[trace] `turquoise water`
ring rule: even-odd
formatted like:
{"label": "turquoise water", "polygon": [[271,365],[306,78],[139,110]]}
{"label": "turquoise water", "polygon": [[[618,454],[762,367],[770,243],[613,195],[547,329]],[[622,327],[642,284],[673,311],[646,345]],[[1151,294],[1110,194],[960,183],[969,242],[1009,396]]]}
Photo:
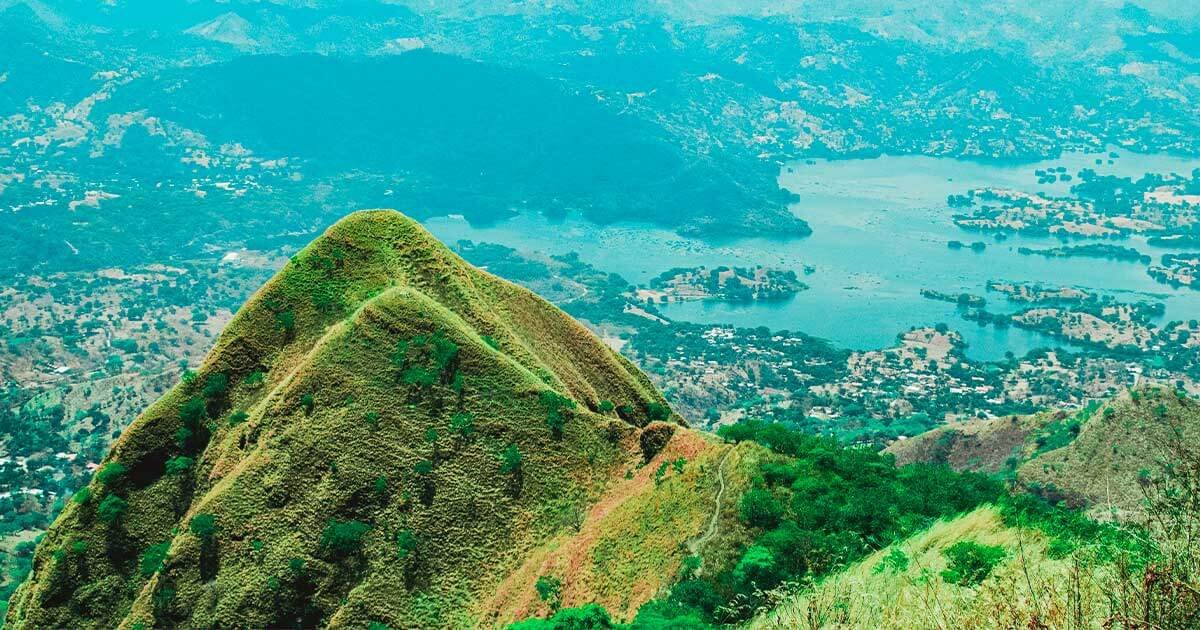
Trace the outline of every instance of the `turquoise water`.
{"label": "turquoise water", "polygon": [[[1200,291],[1171,288],[1153,281],[1140,263],[1077,258],[1057,259],[1018,255],[1017,248],[1059,245],[1058,239],[1012,236],[1002,241],[958,229],[951,221],[952,211],[945,206],[946,195],[981,186],[1001,186],[1030,191],[1065,192],[1070,184],[1038,185],[1033,170],[1062,165],[1072,174],[1082,168],[1135,177],[1147,172],[1187,172],[1200,167],[1200,160],[1120,153],[1110,166],[1106,154],[1075,154],[1036,164],[1004,165],[918,156],[900,156],[790,164],[781,170],[780,184],[800,196],[792,211],[812,224],[814,235],[799,240],[744,239],[718,244],[683,238],[660,228],[626,224],[601,227],[576,218],[553,222],[538,214],[526,214],[490,227],[474,227],[459,218],[434,219],[425,224],[442,240],[470,239],[553,253],[577,251],[584,260],[638,284],[671,267],[725,264],[761,264],[801,270],[807,264],[816,270],[803,278],[812,288],[785,302],[739,304],[688,302],[666,305],[660,308],[673,319],[803,331],[856,350],[891,346],[897,334],[911,327],[945,322],[964,336],[971,358],[996,359],[1010,351],[1020,356],[1034,347],[1063,345],[1037,333],[1015,329],[982,328],[958,318],[955,305],[920,297],[921,288],[987,295],[990,311],[1012,310],[998,295],[984,293],[988,280],[1031,281],[1099,289],[1128,299],[1153,298],[1166,303],[1165,320],[1200,318]],[[986,251],[950,250],[945,243],[949,240],[986,241]],[[1157,258],[1164,250],[1132,238],[1127,244]]]}

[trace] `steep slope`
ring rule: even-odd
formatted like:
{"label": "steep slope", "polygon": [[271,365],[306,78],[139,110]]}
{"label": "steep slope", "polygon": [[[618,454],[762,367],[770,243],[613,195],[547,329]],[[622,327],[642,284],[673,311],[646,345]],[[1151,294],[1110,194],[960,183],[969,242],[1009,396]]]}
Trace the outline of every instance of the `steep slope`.
{"label": "steep slope", "polygon": [[[454,627],[502,623],[546,605],[528,597],[544,573],[566,583],[559,598],[566,605],[602,599],[619,611],[632,611],[676,575],[687,545],[707,526],[719,482],[717,463],[734,448],[685,429],[643,375],[573,320],[533,294],[467,265],[414,222],[393,211],[368,211],[345,218],[295,257],[239,311],[201,367],[143,413],[116,443],[88,489],[78,493],[39,545],[30,580],[14,595],[7,621],[13,627],[310,627],[319,623],[343,627]],[[646,574],[633,595],[618,601],[617,589],[603,583],[633,563]]]}
{"label": "steep slope", "polygon": [[1194,448],[1200,441],[1200,407],[1195,400],[1158,387],[1147,386],[1070,414],[1063,412],[1046,412],[1023,418],[1000,418],[946,426],[889,446],[899,465],[916,462],[946,463],[957,469],[1012,473],[1022,487],[1053,501],[1065,500],[1074,507],[1089,507],[1096,516],[1109,517],[1135,514],[1143,500],[1142,485],[1167,471],[1179,448]]}
{"label": "steep slope", "polygon": [[1060,412],[1051,412],[1022,417],[1018,416],[968,421],[936,428],[911,438],[894,442],[886,450],[895,456],[897,466],[920,462],[946,464],[957,470],[968,470],[991,473],[1002,472],[1029,457],[1039,431],[1057,415],[1066,416]]}
{"label": "steep slope", "polygon": [[1179,455],[1186,452],[1194,453],[1200,442],[1200,405],[1195,400],[1163,388],[1145,387],[1130,392],[1089,413],[1080,413],[1073,424],[1057,427],[1060,433],[1065,431],[1062,447],[1045,450],[1018,468],[1018,478],[1023,486],[1052,500],[1064,500],[1073,505],[1088,507],[1099,517],[1118,518],[1137,515],[1144,501],[1143,486],[1163,476],[1183,460]]}

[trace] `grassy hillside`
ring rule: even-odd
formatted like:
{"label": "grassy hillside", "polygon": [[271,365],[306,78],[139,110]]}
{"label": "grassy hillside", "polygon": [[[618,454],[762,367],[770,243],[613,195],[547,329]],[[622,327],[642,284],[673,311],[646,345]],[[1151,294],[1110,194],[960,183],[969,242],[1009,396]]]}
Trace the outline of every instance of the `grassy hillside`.
{"label": "grassy hillside", "polygon": [[879,550],[849,568],[823,579],[784,586],[776,608],[757,617],[751,627],[948,628],[1038,627],[1043,628],[1194,628],[1200,621],[1200,547],[1196,543],[1200,523],[1200,454],[1200,407],[1195,400],[1164,388],[1144,387],[1073,413],[1048,412],[1025,418],[1006,418],[958,424],[895,444],[888,449],[899,463],[938,462],[958,468],[999,473],[1014,483],[995,505],[937,523],[927,530]]}
{"label": "grassy hillside", "polygon": [[1039,432],[1058,412],[982,420],[972,420],[938,428],[908,439],[894,442],[886,450],[894,455],[898,465],[920,462],[945,463],[956,469],[995,473],[1010,469],[1031,455],[1030,448]]}
{"label": "grassy hillside", "polygon": [[573,320],[531,293],[470,267],[412,221],[392,211],[359,212],[335,225],[297,256],[240,310],[200,368],[145,411],[118,440],[89,487],[75,496],[37,549],[30,580],[14,595],[7,620],[14,627],[208,627],[234,620],[247,627],[305,627],[325,623],[346,627],[453,627],[500,624],[552,604],[602,599],[616,610],[632,610],[674,578],[689,547],[703,538],[720,484],[746,484],[736,473],[740,450],[686,430],[642,374]]}
{"label": "grassy hillside", "polygon": [[[1052,554],[1050,537],[1034,528],[1008,526],[996,508],[984,507],[962,516],[944,521],[907,540],[877,552],[799,596],[786,601],[775,610],[755,619],[750,628],[946,628],[1093,627],[1079,620],[1100,620],[1106,611],[1105,594],[1097,577],[1080,573],[1077,556]],[[981,579],[953,571],[952,548],[966,541],[994,551],[995,562]]]}
{"label": "grassy hillside", "polygon": [[[714,446],[711,436],[681,430],[664,450],[659,460],[619,482],[587,511],[578,529],[563,532],[528,553],[521,564],[480,607],[486,617],[508,622],[534,617],[548,617],[557,609],[599,604],[617,619],[632,619],[642,605],[675,580],[686,557],[703,557],[708,564],[722,566],[731,562],[745,538],[745,528],[737,519],[737,500],[749,486],[750,472],[764,453],[748,444]],[[545,574],[563,582],[559,597],[547,598],[537,592],[537,578]],[[695,532],[691,537],[681,538],[681,532]]]}
{"label": "grassy hillside", "polygon": [[1148,387],[1132,391],[1100,407],[1050,425],[1042,433],[1042,443],[1036,455],[1018,468],[1018,478],[1023,486],[1052,500],[1064,500],[1073,505],[1089,507],[1098,516],[1133,517],[1141,514],[1146,487],[1180,465],[1179,450],[1194,452],[1200,441],[1200,402],[1163,388]]}
{"label": "grassy hillside", "polygon": [[1140,510],[1145,484],[1171,468],[1178,446],[1200,443],[1200,403],[1161,387],[1143,387],[1103,403],[1070,413],[1060,411],[1046,412],[1023,418],[1012,417],[969,422],[941,428],[890,446],[887,450],[895,455],[898,463],[925,462],[947,463],[955,468],[1009,474],[1024,488],[1053,501],[1065,501],[1072,506],[1090,508],[1096,516],[1134,517]]}

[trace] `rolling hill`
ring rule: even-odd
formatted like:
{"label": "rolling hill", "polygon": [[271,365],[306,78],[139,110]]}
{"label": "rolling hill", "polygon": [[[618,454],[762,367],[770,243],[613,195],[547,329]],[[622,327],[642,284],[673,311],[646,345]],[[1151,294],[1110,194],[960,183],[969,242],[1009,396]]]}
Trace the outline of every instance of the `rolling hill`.
{"label": "rolling hill", "polygon": [[[996,628],[1019,627],[1070,627],[1075,620],[1064,585],[1071,583],[1073,557],[1056,557],[1049,551],[1053,539],[1035,528],[1007,525],[999,511],[989,505],[962,516],[937,523],[924,532],[875,553],[751,622],[749,628],[830,627],[877,628]],[[946,551],[965,540],[1003,550],[1003,559],[990,570],[985,589],[976,584],[958,584],[941,576],[951,566]],[[1070,595],[1081,595],[1077,605],[1080,617],[1096,620],[1104,615],[1103,594],[1098,584],[1090,582]],[[1039,604],[1047,614],[1038,617]]]}
{"label": "rolling hill", "polygon": [[1200,411],[1195,400],[1160,387],[1145,386],[1073,414],[1052,410],[1026,417],[1011,417],[980,420],[939,428],[909,440],[897,442],[888,448],[900,465],[918,462],[944,463],[959,469],[1010,474],[1021,487],[1052,501],[1064,501],[1073,506],[1088,509],[1099,518],[1133,518],[1139,514],[1147,481],[1170,471],[1179,454],[1200,441]]}
{"label": "rolling hill", "polygon": [[887,546],[807,587],[784,595],[772,609],[757,616],[749,627],[956,628],[1040,628],[1139,627],[1192,628],[1200,618],[1200,597],[1196,590],[1197,549],[1194,538],[1200,518],[1195,499],[1200,466],[1196,453],[1198,423],[1196,400],[1160,387],[1146,386],[1072,414],[1050,411],[1023,418],[1000,418],[940,428],[888,448],[900,466],[932,462],[1007,476],[1015,483],[995,504],[939,521],[925,530]]}
{"label": "rolling hill", "polygon": [[785,208],[791,198],[774,183],[778,167],[728,152],[701,154],[688,150],[657,125],[606,106],[598,97],[523,70],[416,49],[401,55],[336,57],[313,54],[244,56],[225,62],[171,70],[133,83],[97,109],[103,114],[141,109],[191,130],[218,144],[238,143],[257,153],[302,160],[310,174],[366,172],[395,176],[393,202],[405,203],[419,217],[458,212],[476,221],[496,221],[523,209],[562,215],[575,210],[594,222],[643,221],[675,229],[684,234],[723,237],[769,233],[782,237],[806,236],[811,228]]}

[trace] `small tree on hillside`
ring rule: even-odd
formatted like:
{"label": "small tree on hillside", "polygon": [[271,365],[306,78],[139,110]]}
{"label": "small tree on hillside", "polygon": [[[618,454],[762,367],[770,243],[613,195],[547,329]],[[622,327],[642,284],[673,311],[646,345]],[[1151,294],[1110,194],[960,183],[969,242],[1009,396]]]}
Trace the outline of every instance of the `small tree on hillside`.
{"label": "small tree on hillside", "polygon": [[992,571],[1007,555],[1003,547],[980,544],[974,541],[964,540],[956,543],[943,552],[949,561],[949,567],[941,573],[942,577],[945,581],[963,586],[976,586],[990,575]]}
{"label": "small tree on hillside", "polygon": [[181,407],[180,414],[182,425],[175,433],[176,440],[180,448],[188,452],[197,452],[201,446],[201,437],[206,429],[204,424],[208,417],[208,412],[204,399],[197,397],[192,397]]}
{"label": "small tree on hillside", "polygon": [[510,444],[500,455],[500,472],[508,477],[509,492],[514,497],[519,495],[523,484],[523,457],[521,452],[516,444]]}
{"label": "small tree on hillside", "polygon": [[556,610],[559,606],[561,602],[562,581],[556,577],[548,575],[541,575],[535,583],[535,588],[541,600],[549,605],[552,610]]}
{"label": "small tree on hillside", "polygon": [[322,533],[320,541],[320,547],[336,560],[348,557],[361,551],[363,539],[371,528],[369,524],[353,520],[346,521],[330,520]]}
{"label": "small tree on hillside", "polygon": [[511,444],[500,454],[500,471],[504,474],[510,475],[519,473],[522,467],[522,454],[516,444]]}
{"label": "small tree on hillside", "polygon": [[475,430],[474,417],[469,412],[460,412],[454,414],[450,420],[450,430],[454,433],[461,439],[465,440],[470,438],[474,434]]}
{"label": "small tree on hillside", "polygon": [[118,485],[125,475],[127,471],[126,467],[118,461],[112,461],[101,467],[95,474],[95,479],[103,485],[105,489],[110,490]]}
{"label": "small tree on hillside", "polygon": [[169,553],[170,541],[148,547],[141,557],[139,564],[139,571],[143,577],[149,577],[161,570]]}
{"label": "small tree on hillside", "polygon": [[295,312],[289,309],[275,314],[276,328],[283,332],[286,338],[290,339],[295,329]]}
{"label": "small tree on hillside", "polygon": [[566,419],[565,412],[575,408],[576,404],[573,400],[552,390],[544,390],[540,396],[540,400],[546,411],[546,424],[556,439],[562,437]]}
{"label": "small tree on hillside", "polygon": [[123,519],[128,510],[128,503],[120,497],[111,493],[102,501],[97,509],[97,515],[101,521],[109,525],[115,525]]}
{"label": "small tree on hillside", "polygon": [[418,476],[418,481],[420,485],[420,501],[425,505],[429,505],[432,503],[436,490],[432,476],[434,468],[434,462],[425,458],[415,464],[413,470]]}
{"label": "small tree on hillside", "polygon": [[211,514],[197,514],[189,521],[189,530],[200,539],[200,576],[203,581],[209,581],[216,577],[218,561],[217,547],[215,538],[216,526],[216,517]]}
{"label": "small tree on hillside", "polygon": [[647,405],[647,416],[650,421],[665,421],[669,419],[671,415],[671,409],[667,405],[655,402],[652,402]]}
{"label": "small tree on hillside", "polygon": [[210,400],[217,399],[225,396],[228,390],[228,377],[223,373],[215,373],[210,375],[206,380],[202,392],[203,397]]}
{"label": "small tree on hillside", "polygon": [[397,532],[395,540],[396,544],[397,560],[402,563],[406,584],[410,585],[415,573],[415,569],[417,565],[418,539],[410,529],[404,529]]}
{"label": "small tree on hillside", "polygon": [[165,473],[168,475],[182,475],[187,473],[191,468],[194,463],[194,459],[186,456],[178,456],[168,460],[165,464]]}

